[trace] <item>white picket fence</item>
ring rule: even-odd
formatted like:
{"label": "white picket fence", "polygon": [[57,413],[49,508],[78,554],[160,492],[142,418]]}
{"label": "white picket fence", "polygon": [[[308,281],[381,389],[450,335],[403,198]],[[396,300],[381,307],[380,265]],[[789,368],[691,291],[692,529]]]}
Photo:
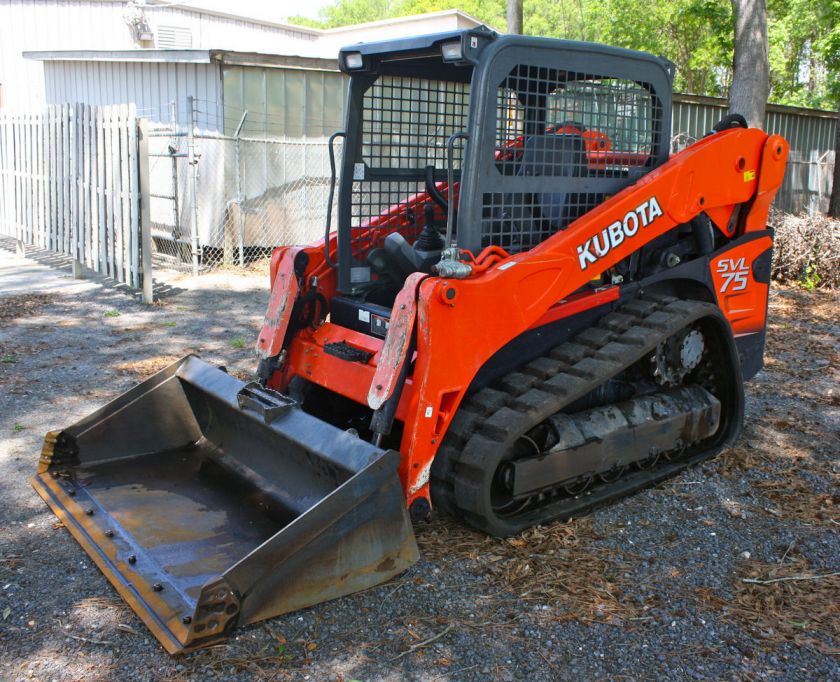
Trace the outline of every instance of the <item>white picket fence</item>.
{"label": "white picket fence", "polygon": [[50,105],[44,113],[0,116],[0,235],[10,236],[21,242],[71,257],[77,263],[134,288],[143,287],[143,262],[141,229],[141,157],[135,105],[96,106],[78,105]]}

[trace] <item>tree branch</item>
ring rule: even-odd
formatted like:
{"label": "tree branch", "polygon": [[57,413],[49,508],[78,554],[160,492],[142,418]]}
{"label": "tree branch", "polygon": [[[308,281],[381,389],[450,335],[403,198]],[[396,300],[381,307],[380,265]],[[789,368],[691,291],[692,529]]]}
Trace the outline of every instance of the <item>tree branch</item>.
{"label": "tree branch", "polygon": [[451,630],[454,624],[450,623],[446,628],[436,635],[413,645],[407,650],[390,659],[391,662],[399,659],[441,638]]}

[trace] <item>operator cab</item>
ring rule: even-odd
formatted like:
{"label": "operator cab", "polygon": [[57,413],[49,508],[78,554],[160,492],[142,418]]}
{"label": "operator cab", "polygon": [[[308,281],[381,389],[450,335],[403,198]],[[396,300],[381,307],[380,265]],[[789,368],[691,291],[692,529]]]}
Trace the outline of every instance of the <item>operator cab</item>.
{"label": "operator cab", "polygon": [[501,34],[483,28],[351,46],[340,51],[339,68],[351,77],[338,194],[338,295],[331,305],[332,321],[384,337],[365,322],[372,314],[386,316],[406,278],[413,272],[433,273],[444,249],[453,245],[477,255],[485,246],[499,246],[511,254],[531,249],[667,159],[673,65],[653,55],[595,44]]}

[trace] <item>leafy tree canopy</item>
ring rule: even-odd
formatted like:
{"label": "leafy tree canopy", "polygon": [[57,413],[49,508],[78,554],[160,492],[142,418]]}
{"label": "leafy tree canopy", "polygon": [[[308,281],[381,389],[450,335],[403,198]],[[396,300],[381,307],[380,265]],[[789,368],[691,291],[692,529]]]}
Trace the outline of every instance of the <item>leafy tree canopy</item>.
{"label": "leafy tree canopy", "polygon": [[[677,65],[676,91],[725,97],[732,79],[733,33],[734,16],[729,0],[524,0],[524,33],[596,42],[649,51],[669,58]],[[783,104],[836,109],[840,98],[840,0],[767,0],[770,67],[770,101]],[[449,9],[461,9],[500,31],[505,28],[505,0],[336,0],[321,11],[318,22],[297,16],[289,19],[293,23],[326,28]]]}

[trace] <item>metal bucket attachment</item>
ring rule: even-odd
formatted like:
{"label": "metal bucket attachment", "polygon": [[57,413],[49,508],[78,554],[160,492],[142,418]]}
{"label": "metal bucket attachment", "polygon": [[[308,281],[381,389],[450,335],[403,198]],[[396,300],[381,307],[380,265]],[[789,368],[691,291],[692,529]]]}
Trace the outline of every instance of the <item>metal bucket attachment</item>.
{"label": "metal bucket attachment", "polygon": [[399,453],[380,449],[301,411],[292,400],[252,383],[247,385],[191,355],[160,372],[70,428],[47,435],[33,486],[170,654],[201,647],[225,637],[234,628],[364,589],[392,578],[417,560],[418,554],[397,472]]}

